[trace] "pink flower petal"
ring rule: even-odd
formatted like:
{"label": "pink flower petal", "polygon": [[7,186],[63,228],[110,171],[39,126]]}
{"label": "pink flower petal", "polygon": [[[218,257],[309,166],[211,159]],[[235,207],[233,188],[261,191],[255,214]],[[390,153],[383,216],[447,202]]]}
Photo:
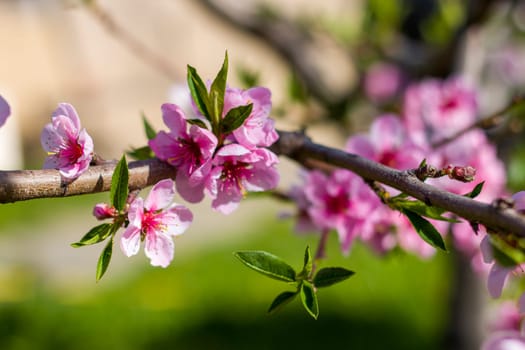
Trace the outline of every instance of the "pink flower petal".
{"label": "pink flower petal", "polygon": [[66,117],[71,123],[69,124],[70,126],[74,131],[74,133],[78,133],[80,129],[80,120],[76,111],[72,105],[68,103],[59,103],[59,105],[57,109],[53,112],[52,117],[54,119],[58,117]]}
{"label": "pink flower petal", "polygon": [[171,238],[161,233],[154,234],[150,234],[146,235],[145,244],[145,254],[150,260],[151,266],[160,266],[165,268],[169,265],[173,258],[174,254],[174,244]]}
{"label": "pink flower petal", "polygon": [[508,268],[502,267],[496,263],[492,267],[489,273],[487,284],[488,289],[490,294],[493,298],[500,298],[504,284],[508,275],[512,270]]}
{"label": "pink flower petal", "polygon": [[156,211],[168,207],[172,201],[175,195],[174,182],[170,179],[164,179],[155,184],[151,190],[144,203],[144,207],[148,210],[152,211]]}
{"label": "pink flower petal", "polygon": [[525,350],[525,337],[516,331],[510,331],[506,332],[498,332],[491,335],[482,345],[481,350]]}
{"label": "pink flower petal", "polygon": [[162,216],[162,223],[168,226],[167,234],[173,236],[182,234],[188,229],[191,224],[193,220],[193,215],[191,211],[184,206],[180,205],[175,205],[164,212]]}
{"label": "pink flower petal", "polygon": [[130,224],[126,229],[122,236],[120,241],[120,245],[121,249],[126,256],[129,257],[137,254],[139,250],[140,246],[140,228],[137,227]]}
{"label": "pink flower petal", "polygon": [[161,106],[163,116],[163,120],[173,134],[178,136],[186,134],[187,122],[183,110],[178,106],[174,104],[166,103]]}

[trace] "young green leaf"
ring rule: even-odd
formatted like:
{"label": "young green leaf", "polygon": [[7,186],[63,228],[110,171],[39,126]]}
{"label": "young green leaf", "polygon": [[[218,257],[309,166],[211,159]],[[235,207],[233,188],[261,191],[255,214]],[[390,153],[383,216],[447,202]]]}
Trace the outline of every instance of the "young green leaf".
{"label": "young green leaf", "polygon": [[212,110],[214,111],[215,116],[214,120],[219,120],[222,118],[222,114],[224,105],[224,99],[226,87],[226,83],[228,70],[228,56],[226,51],[224,60],[221,68],[217,75],[212,83],[210,90],[210,95],[213,106]]}
{"label": "young green leaf", "polygon": [[448,218],[442,215],[446,212],[444,209],[437,207],[428,205],[418,200],[395,199],[391,202],[396,208],[401,209],[405,209],[415,213],[422,216],[437,220],[450,222],[455,223],[460,222],[459,220],[452,218]]}
{"label": "young green leaf", "polygon": [[144,113],[142,113],[142,116],[145,133],[148,140],[155,138],[157,133],[156,132],[151,125],[147,119]]}
{"label": "young green leaf", "polygon": [[322,269],[318,271],[314,278],[313,283],[316,288],[320,288],[329,286],[343,281],[354,275],[354,272],[341,267],[328,267]]}
{"label": "young green leaf", "polygon": [[124,154],[121,159],[118,163],[113,173],[112,178],[110,193],[110,203],[119,211],[123,210],[125,206],[128,194],[128,185],[129,175],[127,163]]}
{"label": "young green leaf", "polygon": [[109,265],[111,259],[112,253],[113,242],[113,238],[111,238],[108,242],[101,254],[98,261],[97,265],[96,276],[96,281],[98,282],[102,277],[106,271]]}
{"label": "young green leaf", "polygon": [[229,110],[225,117],[221,121],[220,127],[223,134],[229,133],[239,128],[250,115],[252,111],[253,106],[250,102],[250,104],[233,108]]}
{"label": "young green leaf", "polygon": [[208,127],[205,122],[199,119],[187,119],[186,121],[190,124],[199,126],[199,127],[204,129],[208,129]]}
{"label": "young green leaf", "polygon": [[210,103],[207,89],[205,85],[195,69],[191,66],[187,65],[187,80],[191,95],[196,104],[197,107],[202,115],[206,117],[207,120],[211,121],[212,114],[211,103]]}
{"label": "young green leaf", "polygon": [[303,266],[302,270],[299,275],[299,277],[308,278],[312,270],[313,262],[311,251],[309,246],[307,246],[305,250],[303,262]]}
{"label": "young green leaf", "polygon": [[303,281],[300,292],[303,305],[306,310],[314,319],[318,319],[319,312],[317,296],[313,286],[307,281]]}
{"label": "young green leaf", "polygon": [[263,251],[242,251],[234,253],[234,254],[240,261],[250,268],[271,278],[287,282],[294,282],[296,279],[296,275],[294,269],[288,264],[278,257],[267,252]]}
{"label": "young green leaf", "polygon": [[414,212],[403,208],[402,213],[406,215],[421,238],[434,247],[447,251],[443,240],[440,234],[430,222]]}
{"label": "young green leaf", "polygon": [[111,233],[112,224],[104,223],[94,227],[90,230],[81,238],[79,242],[73,243],[70,245],[75,248],[98,243],[106,239]]}
{"label": "young green leaf", "polygon": [[273,300],[273,301],[268,310],[268,313],[276,312],[291,301],[297,296],[298,292],[298,291],[294,292],[286,291],[281,293]]}
{"label": "young green leaf", "polygon": [[477,184],[472,191],[464,195],[465,197],[474,198],[478,196],[481,192],[484,184],[484,181]]}
{"label": "young green leaf", "polygon": [[133,159],[140,160],[144,160],[154,158],[154,154],[149,146],[144,146],[139,148],[135,148],[131,150],[126,152],[128,156],[132,157]]}

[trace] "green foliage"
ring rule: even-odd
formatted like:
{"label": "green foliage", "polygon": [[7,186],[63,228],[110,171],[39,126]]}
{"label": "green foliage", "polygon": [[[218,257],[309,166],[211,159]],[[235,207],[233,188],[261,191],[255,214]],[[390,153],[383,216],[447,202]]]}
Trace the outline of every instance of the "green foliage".
{"label": "green foliage", "polygon": [[124,154],[121,159],[118,163],[113,173],[112,178],[110,193],[110,203],[119,211],[123,210],[125,207],[128,194],[128,187],[129,173],[127,164]]}
{"label": "green foliage", "polygon": [[285,291],[277,295],[271,304],[268,310],[269,313],[277,311],[294,299],[297,294],[300,294],[303,306],[310,316],[317,319],[319,313],[318,302],[316,292],[316,287],[326,287],[343,281],[352,276],[354,272],[341,267],[332,267],[321,269],[313,279],[312,274],[314,271],[314,264],[309,246],[307,246],[304,254],[302,270],[297,274],[292,267],[281,259],[274,255],[263,251],[250,251],[236,252],[234,255],[248,267],[271,278],[291,283],[296,282],[296,291]]}
{"label": "green foliage", "polygon": [[242,66],[238,66],[237,71],[237,75],[240,81],[240,82],[244,88],[248,88],[259,85],[260,77],[260,73],[255,71],[251,71],[247,69],[248,68]]}
{"label": "green foliage", "polygon": [[302,283],[300,292],[302,304],[307,311],[314,319],[318,319],[319,312],[317,296],[313,285],[305,279]]}
{"label": "green foliage", "polygon": [[138,148],[134,148],[126,153],[131,157],[137,160],[144,160],[154,158],[155,156],[153,152],[149,146],[145,146]]}
{"label": "green foliage", "polygon": [[477,197],[481,192],[484,184],[484,181],[477,184],[472,191],[464,195],[466,197],[468,197],[473,199]]}
{"label": "green foliage", "polygon": [[402,209],[402,213],[405,214],[421,238],[434,247],[442,250],[446,251],[446,247],[443,239],[440,234],[430,222],[414,212],[407,209]]}
{"label": "green foliage", "polygon": [[106,245],[100,256],[97,264],[96,275],[96,281],[98,282],[102,277],[106,271],[109,265],[111,258],[112,254],[113,242],[113,238],[111,238]]}
{"label": "green foliage", "polygon": [[525,239],[517,237],[513,235],[491,234],[489,237],[493,255],[498,264],[505,267],[514,267],[525,262]]}
{"label": "green foliage", "polygon": [[390,202],[395,209],[402,211],[407,210],[414,213],[418,214],[420,216],[424,216],[433,219],[442,221],[453,222],[460,222],[457,220],[452,218],[448,218],[442,215],[447,211],[441,208],[427,205],[421,201],[417,200],[410,200],[398,197],[394,197]]}
{"label": "green foliage", "polygon": [[241,126],[244,122],[250,115],[252,111],[253,104],[249,103],[251,104],[236,107],[229,110],[225,117],[221,120],[220,125],[220,129],[222,134],[226,134],[230,133]]}
{"label": "green foliage", "polygon": [[341,267],[327,267],[319,270],[313,280],[313,283],[317,289],[318,288],[327,287],[332,285],[343,281],[354,275],[354,272]]}
{"label": "green foliage", "polygon": [[147,119],[144,113],[142,113],[143,124],[145,132],[145,134],[148,140],[150,140],[156,137],[157,132],[155,131]]}
{"label": "green foliage", "polygon": [[75,248],[98,243],[105,240],[112,232],[112,224],[104,223],[94,227],[83,236],[79,241],[70,245]]}
{"label": "green foliage", "polygon": [[240,261],[250,268],[269,277],[286,282],[296,282],[296,275],[293,268],[281,259],[269,253],[262,251],[242,251],[234,253],[234,254]]}
{"label": "green foliage", "polygon": [[[202,79],[194,68],[188,65],[187,79],[191,95],[197,106],[201,114],[210,122],[212,131],[219,140],[221,145],[226,134],[230,133],[242,125],[252,112],[252,104],[233,108],[227,112],[223,119],[224,102],[228,68],[228,56],[226,52],[222,66],[212,83],[209,93]],[[203,127],[207,127],[201,121],[193,120],[189,122]]]}

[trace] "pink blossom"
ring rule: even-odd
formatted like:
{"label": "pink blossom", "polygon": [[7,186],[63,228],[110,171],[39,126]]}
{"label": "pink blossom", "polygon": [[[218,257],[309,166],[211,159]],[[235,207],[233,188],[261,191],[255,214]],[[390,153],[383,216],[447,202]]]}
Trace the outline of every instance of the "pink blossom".
{"label": "pink blossom", "polygon": [[11,112],[10,107],[6,100],[0,95],[0,127],[3,126],[9,116],[10,116]]}
{"label": "pink blossom", "polygon": [[497,332],[491,335],[482,345],[481,350],[525,350],[525,336],[519,332],[515,331],[508,331],[506,332]]}
{"label": "pink blossom", "polygon": [[522,318],[522,316],[518,307],[514,301],[508,301],[508,300],[498,304],[494,317],[492,317],[489,326],[491,332],[506,331],[519,331]]}
{"label": "pink blossom", "polygon": [[369,68],[365,76],[364,83],[365,94],[374,102],[383,102],[395,96],[401,86],[402,78],[400,70],[395,65],[387,63],[376,63]]}
{"label": "pink blossom", "polygon": [[106,203],[99,203],[94,206],[93,210],[93,214],[97,219],[98,220],[103,220],[115,217],[118,213],[116,209],[112,206]]}
{"label": "pink blossom", "polygon": [[217,138],[209,131],[196,125],[189,125],[181,108],[173,104],[162,104],[163,120],[170,130],[169,134],[161,130],[155,138],[149,141],[149,145],[158,158],[165,161],[177,169],[176,182],[177,190],[182,197],[190,202],[200,202],[203,198],[204,181],[211,169],[211,162],[213,154],[217,146]]}
{"label": "pink blossom", "polygon": [[93,143],[92,139],[88,134],[85,129],[81,129],[80,120],[73,106],[67,103],[60,103],[58,107],[53,113],[52,118],[52,122],[46,125],[41,134],[41,143],[44,149],[48,154],[43,167],[46,169],[58,169],[60,173],[65,179],[72,180],[76,178],[88,169],[90,163],[93,157]]}
{"label": "pink blossom", "polygon": [[413,142],[399,118],[392,114],[388,114],[376,118],[370,127],[369,135],[363,134],[356,135],[349,138],[345,148],[348,152],[357,154],[390,167],[402,170],[417,167],[424,158],[424,153],[422,148],[418,146]]}
{"label": "pink blossom", "polygon": [[151,265],[156,266],[167,267],[173,258],[174,254],[174,245],[171,236],[176,236],[182,234],[189,226],[193,219],[192,213],[185,207],[172,202],[175,194],[173,181],[170,179],[166,179],[160,181],[153,187],[145,200],[138,197],[130,204],[128,214],[129,224],[122,236],[120,243],[121,248],[125,255],[129,257],[138,253],[141,241],[145,241],[145,254],[150,259]]}
{"label": "pink blossom", "polygon": [[427,142],[427,140],[434,142],[451,135],[471,124],[477,117],[478,108],[476,93],[461,79],[457,77],[443,81],[431,79],[412,85],[406,90],[404,98],[403,111],[404,120],[407,127],[410,132],[418,135],[421,142]]}
{"label": "pink blossom", "polygon": [[354,239],[357,237],[363,226],[367,217],[374,208],[381,204],[377,197],[358,176],[346,170],[338,169],[328,175],[316,170],[310,172],[306,180],[304,187],[305,194],[308,200],[312,204],[308,207],[307,211],[312,221],[320,230],[333,229],[337,231],[343,252],[348,252]]}
{"label": "pink blossom", "polygon": [[225,93],[224,108],[224,116],[232,108],[253,103],[251,114],[239,128],[233,131],[233,136],[238,143],[249,149],[257,147],[267,147],[271,145],[279,138],[274,126],[274,120],[268,117],[272,106],[271,101],[271,93],[269,89],[262,87],[255,87],[247,90],[232,88],[227,88]]}
{"label": "pink blossom", "polygon": [[239,144],[233,143],[224,146],[219,149],[215,155],[213,161],[213,167],[207,180],[206,188],[213,199],[212,204],[213,208],[224,214],[229,214],[237,208],[240,201],[248,191],[254,192],[270,190],[277,186],[279,179],[279,175],[275,167],[278,162],[277,156],[267,149],[259,148],[251,150]]}

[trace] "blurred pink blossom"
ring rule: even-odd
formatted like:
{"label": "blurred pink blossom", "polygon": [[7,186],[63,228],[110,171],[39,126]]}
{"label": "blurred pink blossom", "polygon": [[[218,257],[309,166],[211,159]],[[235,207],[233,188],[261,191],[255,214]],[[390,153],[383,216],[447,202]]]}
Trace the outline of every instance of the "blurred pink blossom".
{"label": "blurred pink blossom", "polygon": [[44,169],[58,169],[63,178],[69,180],[73,180],[87,170],[93,157],[93,143],[92,139],[88,134],[85,129],[81,129],[80,120],[74,107],[67,103],[60,103],[58,107],[52,114],[52,122],[46,125],[41,134],[41,143],[44,149],[48,154],[44,164]]}
{"label": "blurred pink blossom", "polygon": [[10,116],[11,112],[10,107],[6,100],[0,95],[0,127],[4,125],[8,117]]}
{"label": "blurred pink blossom", "polygon": [[452,135],[473,123],[477,118],[478,109],[477,96],[475,91],[470,87],[461,78],[457,77],[442,81],[435,79],[426,80],[412,85],[408,87],[404,95],[403,112],[404,121],[409,133],[416,135],[420,142],[424,143],[437,141]]}
{"label": "blurred pink blossom", "polygon": [[399,118],[391,114],[387,114],[376,118],[370,126],[370,130],[368,134],[360,134],[350,137],[346,144],[345,151],[352,153],[357,154],[385,165],[400,170],[404,170],[417,167],[424,158],[424,150],[413,142],[409,134]]}
{"label": "blurred pink blossom", "polygon": [[182,234],[189,226],[193,219],[192,213],[185,207],[172,202],[175,194],[173,179],[166,179],[160,181],[153,187],[145,200],[138,197],[130,204],[128,214],[129,224],[121,238],[120,244],[121,248],[125,255],[129,257],[138,253],[141,241],[145,240],[145,254],[150,259],[151,265],[156,266],[167,267],[173,258],[174,254],[174,245],[171,237]]}
{"label": "blurred pink blossom", "polygon": [[312,221],[320,230],[333,229],[337,231],[341,246],[342,252],[348,253],[353,241],[359,234],[364,225],[365,220],[372,210],[381,204],[378,198],[358,176],[344,169],[337,169],[328,175],[316,170],[310,172],[306,179],[304,186],[304,193],[310,205],[307,209],[308,214]]}
{"label": "blurred pink blossom", "polygon": [[394,97],[401,87],[402,79],[402,75],[397,66],[387,63],[376,63],[371,66],[366,73],[364,80],[364,89],[368,98],[374,102],[384,102]]}
{"label": "blurred pink blossom", "polygon": [[491,335],[482,345],[481,350],[525,350],[525,336],[519,332],[515,331],[507,331],[505,332],[497,332]]}

